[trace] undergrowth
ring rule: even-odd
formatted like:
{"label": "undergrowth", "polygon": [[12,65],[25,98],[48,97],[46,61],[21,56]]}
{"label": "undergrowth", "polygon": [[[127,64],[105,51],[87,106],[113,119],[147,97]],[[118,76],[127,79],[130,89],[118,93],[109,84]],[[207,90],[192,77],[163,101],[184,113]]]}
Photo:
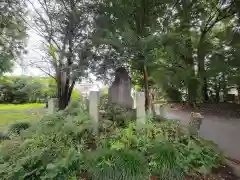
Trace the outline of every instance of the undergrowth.
{"label": "undergrowth", "polygon": [[94,126],[91,122],[88,114],[82,105],[75,102],[70,105],[66,110],[45,116],[31,125],[28,129],[21,131],[19,135],[10,140],[7,140],[2,143],[0,149],[0,177],[4,180],[27,179],[36,179],[77,180],[81,179],[90,180],[147,180],[151,176],[157,177],[161,180],[179,180],[183,179],[185,175],[203,174],[208,173],[213,168],[218,166],[221,161],[221,155],[213,147],[196,137],[190,137],[187,131],[181,129],[177,123],[172,121],[166,121],[159,123],[147,122],[143,129],[137,129],[135,122],[129,122],[125,127],[121,127],[116,123],[105,121],[101,122],[98,136],[95,136],[93,132]]}

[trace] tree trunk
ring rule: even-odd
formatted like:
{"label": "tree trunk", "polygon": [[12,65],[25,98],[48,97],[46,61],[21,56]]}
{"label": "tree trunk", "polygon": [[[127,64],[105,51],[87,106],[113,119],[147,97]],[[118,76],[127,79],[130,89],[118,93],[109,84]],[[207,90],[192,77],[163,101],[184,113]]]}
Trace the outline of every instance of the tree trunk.
{"label": "tree trunk", "polygon": [[[72,91],[73,87],[72,86],[70,90],[70,80],[68,75],[67,77],[67,73],[64,71],[58,70],[57,73],[57,90],[58,106],[59,110],[61,110],[65,109],[68,105]],[[75,85],[75,82],[74,83]]]}
{"label": "tree trunk", "polygon": [[222,84],[223,98],[223,102],[226,102],[226,98],[228,93],[227,85],[226,76],[223,72],[222,79]]}
{"label": "tree trunk", "polygon": [[202,51],[201,48],[203,44],[204,36],[205,38],[206,33],[202,32],[202,34],[199,41],[197,51],[197,57],[198,69],[198,73],[199,77],[203,84],[201,88],[201,91],[202,97],[204,101],[205,102],[209,101],[208,91],[208,87],[207,78],[205,72],[205,56]]}
{"label": "tree trunk", "polygon": [[220,102],[220,83],[216,77],[215,80],[215,89],[214,87],[215,91],[215,102],[218,103]]}
{"label": "tree trunk", "polygon": [[146,66],[144,64],[143,70],[144,82],[145,96],[145,111],[148,112],[149,108],[150,98],[149,97],[149,93],[148,78],[148,74]]}
{"label": "tree trunk", "polygon": [[[209,101],[208,90],[208,86],[207,79],[205,76],[203,79],[202,95],[204,97],[204,101],[207,102]],[[205,69],[204,72],[205,74]]]}
{"label": "tree trunk", "polygon": [[188,93],[188,105],[189,105],[194,108],[196,107],[196,103],[197,89],[198,84],[196,83],[194,77],[193,79],[194,75],[193,73],[193,78],[192,76],[188,83],[187,89]]}
{"label": "tree trunk", "polygon": [[238,93],[238,102],[240,105],[240,84],[237,89]]}

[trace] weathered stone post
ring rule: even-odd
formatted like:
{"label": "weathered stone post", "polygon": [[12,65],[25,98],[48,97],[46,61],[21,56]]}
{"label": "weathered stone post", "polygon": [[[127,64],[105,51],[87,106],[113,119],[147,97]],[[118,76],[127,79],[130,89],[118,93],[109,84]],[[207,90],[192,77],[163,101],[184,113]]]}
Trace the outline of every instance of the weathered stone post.
{"label": "weathered stone post", "polygon": [[200,129],[200,128],[202,124],[202,122],[204,118],[200,113],[191,112],[189,124],[189,129],[190,135],[197,135],[198,137]]}
{"label": "weathered stone post", "polygon": [[100,98],[99,95],[99,91],[91,91],[89,95],[89,110],[90,118],[92,119],[94,126],[94,130],[96,134],[98,133],[99,119],[99,102]]}
{"label": "weathered stone post", "polygon": [[50,114],[55,112],[57,110],[58,106],[58,99],[56,98],[51,98],[48,102],[48,113],[50,113]]}
{"label": "weathered stone post", "polygon": [[145,96],[144,92],[137,92],[136,95],[136,112],[137,122],[137,126],[145,124],[146,119],[145,104]]}

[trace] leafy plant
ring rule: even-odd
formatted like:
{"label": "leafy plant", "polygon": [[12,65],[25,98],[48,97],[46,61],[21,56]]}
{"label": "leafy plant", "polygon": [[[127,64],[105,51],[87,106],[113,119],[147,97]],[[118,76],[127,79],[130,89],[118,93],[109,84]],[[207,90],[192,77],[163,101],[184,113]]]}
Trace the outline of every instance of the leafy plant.
{"label": "leafy plant", "polygon": [[135,123],[130,123],[127,127],[123,128],[118,128],[106,137],[100,139],[99,145],[102,147],[108,148],[116,150],[137,150],[143,154],[147,159],[149,164],[148,167],[152,174],[156,175],[160,178],[165,179],[182,179],[185,174],[204,174],[208,173],[207,170],[210,171],[221,163],[221,154],[217,151],[216,151],[215,147],[205,143],[204,141],[196,137],[190,137],[190,136],[187,130],[180,128],[179,123],[174,121],[164,121],[160,123],[156,123],[148,122],[141,130],[136,130],[136,126]]}
{"label": "leafy plant", "polygon": [[30,127],[30,123],[26,122],[20,122],[18,123],[12,124],[9,129],[9,133],[13,133],[20,134],[20,131],[28,129]]}
{"label": "leafy plant", "polygon": [[147,168],[145,168],[147,163],[146,160],[142,154],[136,151],[124,150],[118,150],[100,149],[91,154],[91,155],[87,162],[91,162],[88,165],[89,173],[92,179],[95,180],[105,180],[109,179],[114,180],[146,180],[148,177],[148,173]]}
{"label": "leafy plant", "polygon": [[[13,138],[12,140],[3,142],[0,151],[0,175],[2,179],[67,179],[70,177],[77,177],[82,167],[82,158],[81,153],[85,150],[91,148],[89,140],[94,139],[92,132],[92,126],[88,116],[84,114],[80,107],[75,105],[70,105],[67,110],[58,112],[54,114],[44,116],[40,121],[35,123],[28,129],[18,136]],[[80,113],[76,114],[76,110],[73,109],[78,109]]]}

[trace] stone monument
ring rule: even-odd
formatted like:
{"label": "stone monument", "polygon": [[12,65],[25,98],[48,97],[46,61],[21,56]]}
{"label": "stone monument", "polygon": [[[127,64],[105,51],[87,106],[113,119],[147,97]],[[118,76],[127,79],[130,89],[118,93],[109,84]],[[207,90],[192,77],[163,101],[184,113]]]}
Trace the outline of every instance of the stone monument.
{"label": "stone monument", "polygon": [[115,104],[123,108],[132,109],[133,107],[133,99],[131,95],[131,80],[125,68],[121,67],[115,71],[115,77],[114,81],[108,90],[108,99],[110,104]]}

